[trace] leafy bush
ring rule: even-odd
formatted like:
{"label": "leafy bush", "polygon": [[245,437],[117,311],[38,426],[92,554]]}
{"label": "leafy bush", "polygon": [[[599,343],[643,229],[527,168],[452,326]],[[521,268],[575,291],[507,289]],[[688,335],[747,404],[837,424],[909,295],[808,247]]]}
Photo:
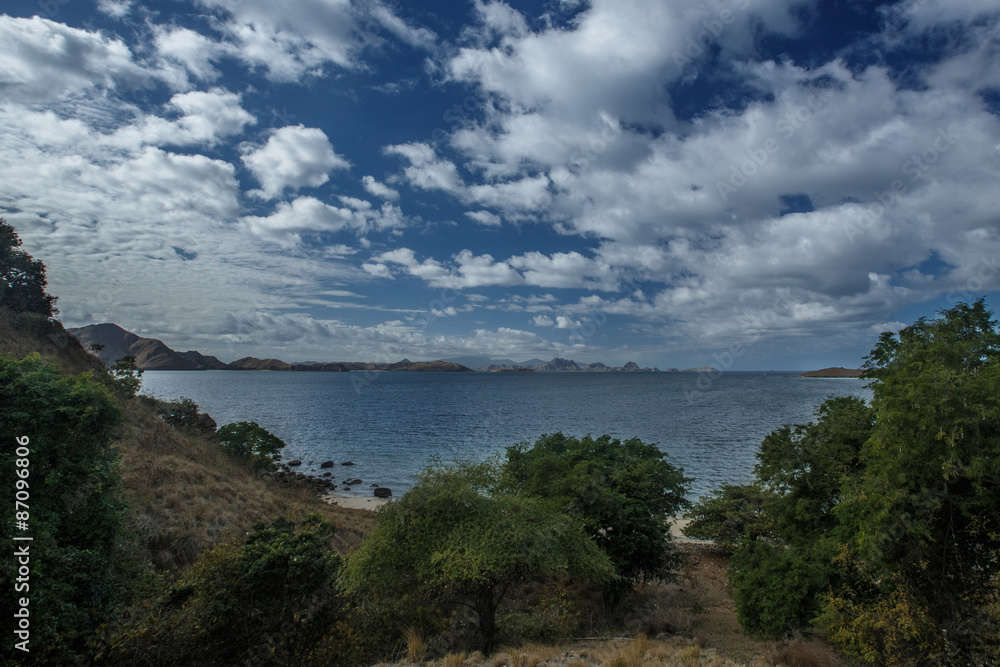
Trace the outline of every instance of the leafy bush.
{"label": "leafy bush", "polygon": [[312,664],[347,665],[360,664],[358,643],[348,624],[348,609],[334,584],[342,562],[331,546],[332,524],[316,515],[309,516],[298,527],[289,520],[259,521],[242,541],[230,540],[203,554],[193,566],[181,575],[149,610],[145,610],[108,641],[101,658],[113,664],[193,665],[242,664]]}
{"label": "leafy bush", "polygon": [[686,516],[692,520],[684,529],[684,534],[692,538],[713,540],[718,547],[731,551],[735,550],[742,540],[774,539],[773,530],[764,511],[768,496],[759,483],[744,485],[725,485],[696,502]]}
{"label": "leafy bush", "polygon": [[157,407],[157,412],[161,419],[174,428],[183,429],[191,428],[195,424],[198,417],[198,406],[191,398],[181,397],[177,401],[163,402],[158,402]]}
{"label": "leafy bush", "polygon": [[557,433],[539,438],[532,447],[525,443],[507,449],[504,473],[506,486],[515,493],[532,495],[549,500],[559,509],[581,520],[586,532],[609,557],[617,573],[609,588],[613,600],[617,599],[637,581],[669,577],[680,561],[672,546],[668,520],[677,515],[688,505],[685,495],[689,480],[683,476],[683,470],[668,463],[666,454],[653,444],[645,444],[637,437],[623,442],[605,435],[595,439],[589,436],[579,439]]}
{"label": "leafy bush", "polygon": [[280,451],[287,445],[282,440],[254,422],[254,421],[227,424],[217,430],[216,438],[223,449],[238,459],[249,462],[254,468],[270,470],[276,468],[275,461],[280,459]]}
{"label": "leafy bush", "polygon": [[[23,533],[34,540],[22,543],[30,546],[30,579],[24,596],[30,598],[30,654],[16,653],[21,659],[44,664],[65,664],[84,654],[87,641],[122,599],[124,572],[117,553],[126,509],[118,469],[118,458],[111,441],[122,412],[107,390],[88,374],[65,377],[36,355],[17,361],[0,356],[0,432],[4,442],[0,454],[0,483],[13,494],[15,488],[25,493],[28,530]],[[17,558],[0,559],[0,586],[13,595]],[[15,504],[12,499],[2,509],[3,526],[15,527]],[[11,655],[14,634],[7,631],[4,641],[6,655]],[[27,457],[18,453],[18,438],[26,438]]]}

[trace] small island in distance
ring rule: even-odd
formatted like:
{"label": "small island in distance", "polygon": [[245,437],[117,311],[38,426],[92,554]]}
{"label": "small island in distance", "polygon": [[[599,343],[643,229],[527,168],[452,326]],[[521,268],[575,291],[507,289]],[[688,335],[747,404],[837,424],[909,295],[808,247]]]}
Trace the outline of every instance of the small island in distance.
{"label": "small island in distance", "polygon": [[851,369],[840,367],[832,367],[814,371],[809,371],[793,377],[819,378],[860,378],[863,371],[860,369]]}

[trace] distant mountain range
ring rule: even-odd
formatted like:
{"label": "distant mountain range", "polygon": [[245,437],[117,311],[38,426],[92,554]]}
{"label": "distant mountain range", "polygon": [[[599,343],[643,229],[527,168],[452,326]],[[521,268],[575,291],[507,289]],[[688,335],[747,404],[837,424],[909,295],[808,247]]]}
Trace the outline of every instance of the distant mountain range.
{"label": "distant mountain range", "polygon": [[435,371],[468,372],[472,370],[464,365],[442,361],[414,362],[407,359],[392,363],[344,362],[313,362],[302,364],[289,363],[276,359],[261,359],[246,357],[228,364],[212,356],[203,355],[195,351],[179,352],[171,349],[160,340],[141,337],[114,324],[106,323],[68,330],[88,349],[94,344],[104,346],[97,352],[105,363],[113,364],[122,357],[133,356],[137,367],[144,370],[235,370],[308,371],[329,371],[340,372],[366,370],[405,371]]}
{"label": "distant mountain range", "polygon": [[[102,346],[98,353],[102,360],[109,365],[126,356],[133,356],[137,367],[144,370],[226,370],[315,371],[338,372],[373,370],[396,371],[431,371],[456,372],[475,370],[490,372],[585,372],[612,373],[616,372],[639,373],[663,372],[657,368],[641,367],[631,361],[622,366],[609,366],[603,363],[579,364],[575,361],[556,357],[548,362],[535,358],[523,362],[471,355],[435,361],[413,362],[407,359],[392,363],[348,362],[320,362],[290,363],[277,359],[242,358],[227,364],[215,357],[204,355],[196,351],[177,352],[159,340],[141,337],[114,324],[105,323],[69,330],[88,349],[94,344]],[[709,366],[681,370],[673,367],[664,372],[693,372],[715,371]]]}

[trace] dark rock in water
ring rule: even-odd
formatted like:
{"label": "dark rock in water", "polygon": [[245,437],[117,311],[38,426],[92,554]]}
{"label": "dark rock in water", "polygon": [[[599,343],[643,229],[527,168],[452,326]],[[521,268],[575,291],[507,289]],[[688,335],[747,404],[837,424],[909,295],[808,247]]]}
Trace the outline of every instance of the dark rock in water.
{"label": "dark rock in water", "polygon": [[321,475],[324,477],[331,477],[332,475],[332,473],[330,472],[326,472]]}
{"label": "dark rock in water", "polygon": [[384,487],[379,487],[374,490],[374,496],[378,498],[387,498],[392,496],[391,489]]}
{"label": "dark rock in water", "polygon": [[327,468],[332,467],[336,464],[331,460],[323,461],[320,465],[321,468]]}
{"label": "dark rock in water", "polygon": [[356,465],[352,462],[348,461],[349,462],[344,462],[340,465],[345,466],[351,466]]}
{"label": "dark rock in water", "polygon": [[358,485],[363,483],[363,480],[359,479],[347,479],[343,481],[343,484]]}
{"label": "dark rock in water", "polygon": [[300,460],[293,460],[288,463],[288,466],[298,466],[302,465],[302,461]]}
{"label": "dark rock in water", "polygon": [[374,483],[369,486],[371,487],[379,487],[380,485],[376,483]]}
{"label": "dark rock in water", "polygon": [[349,486],[345,486],[344,485],[343,490],[347,491],[351,489],[351,487]]}

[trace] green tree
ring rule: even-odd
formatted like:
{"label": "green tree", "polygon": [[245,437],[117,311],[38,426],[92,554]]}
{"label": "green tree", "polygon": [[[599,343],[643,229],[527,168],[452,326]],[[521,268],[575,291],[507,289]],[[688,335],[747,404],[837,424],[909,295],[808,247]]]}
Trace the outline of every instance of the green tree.
{"label": "green tree", "polygon": [[684,534],[692,538],[713,540],[716,546],[731,551],[735,550],[743,540],[761,540],[769,537],[773,538],[773,529],[764,511],[764,507],[770,495],[756,482],[752,484],[736,485],[723,484],[720,489],[714,490],[697,502],[686,515],[691,521],[684,529]]}
{"label": "green tree", "polygon": [[[30,598],[30,654],[12,651],[13,632],[5,632],[4,653],[40,664],[68,664],[85,653],[87,641],[122,599],[124,574],[117,549],[121,540],[123,516],[126,510],[118,468],[118,456],[111,442],[122,412],[105,387],[87,374],[67,378],[35,354],[19,361],[0,356],[0,478],[10,500],[1,508],[4,530],[30,537],[30,579],[24,596]],[[0,586],[13,596],[17,560],[9,556],[0,560]],[[16,510],[27,512],[27,531],[15,530]],[[27,507],[15,507],[13,496],[16,489]]]}
{"label": "green tree", "polygon": [[685,495],[689,480],[683,476],[683,470],[667,462],[667,455],[656,446],[634,438],[622,442],[609,436],[576,438],[558,433],[539,438],[532,447],[524,443],[506,449],[505,482],[513,493],[532,495],[549,500],[559,509],[581,520],[587,533],[611,560],[617,573],[608,590],[613,600],[617,600],[638,581],[668,577],[679,564],[679,558],[673,548],[669,525],[670,519],[681,514],[688,505]]}
{"label": "green tree", "polygon": [[44,265],[40,260],[36,260],[20,248],[22,242],[12,226],[0,217],[0,307],[16,312],[36,313],[49,317],[58,312],[54,306],[56,298],[46,293],[45,289],[47,284]]}
{"label": "green tree", "polygon": [[286,443],[253,421],[226,424],[217,430],[216,438],[222,448],[236,458],[250,462],[254,468],[270,470],[276,467],[276,460],[280,459],[280,450],[285,447]]}
{"label": "green tree", "polygon": [[[864,475],[834,511],[842,523],[852,528],[844,563],[860,580],[847,595],[832,600],[831,606],[868,614],[891,598],[905,599],[912,610],[909,619],[928,618],[929,623],[914,623],[911,639],[894,646],[877,643],[852,645],[860,653],[888,661],[937,652],[942,661],[975,663],[1000,650],[997,586],[1000,571],[1000,331],[981,300],[942,311],[936,320],[921,319],[897,333],[884,333],[866,360],[865,374],[870,380],[877,423],[861,454]],[[843,628],[848,619],[832,612],[824,618],[829,628]],[[909,644],[911,653],[900,653],[902,645]]]}
{"label": "green tree", "polygon": [[590,580],[605,580],[614,573],[610,561],[571,517],[557,512],[539,498],[509,494],[499,488],[495,462],[428,469],[402,498],[377,510],[375,528],[359,549],[347,558],[344,585],[353,594],[398,597],[424,609],[456,609],[462,605],[475,611],[483,649],[492,649],[497,637],[497,611],[512,584],[565,571]]}
{"label": "green tree", "polygon": [[816,411],[817,420],[804,425],[783,426],[766,436],[757,455],[754,484],[740,487],[725,487],[695,506],[695,532],[700,536],[719,540],[726,544],[736,543],[729,571],[740,623],[749,634],[775,639],[807,628],[821,609],[820,596],[841,583],[835,562],[845,535],[834,509],[843,501],[845,490],[861,473],[860,453],[873,428],[873,411],[861,400],[854,397],[839,397],[826,400]]}

